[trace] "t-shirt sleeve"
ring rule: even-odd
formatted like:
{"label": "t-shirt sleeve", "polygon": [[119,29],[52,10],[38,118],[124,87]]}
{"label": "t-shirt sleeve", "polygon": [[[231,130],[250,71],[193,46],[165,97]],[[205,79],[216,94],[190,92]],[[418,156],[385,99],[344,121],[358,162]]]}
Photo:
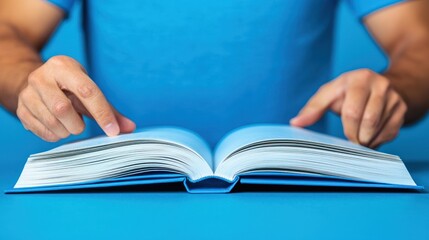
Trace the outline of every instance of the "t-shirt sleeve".
{"label": "t-shirt sleeve", "polygon": [[51,3],[56,6],[62,9],[66,15],[67,16],[68,16],[71,9],[75,1],[76,0],[45,0],[50,3]]}
{"label": "t-shirt sleeve", "polygon": [[347,2],[350,6],[354,14],[360,19],[361,19],[370,14],[376,11],[381,9],[398,3],[404,2],[407,0],[346,0]]}

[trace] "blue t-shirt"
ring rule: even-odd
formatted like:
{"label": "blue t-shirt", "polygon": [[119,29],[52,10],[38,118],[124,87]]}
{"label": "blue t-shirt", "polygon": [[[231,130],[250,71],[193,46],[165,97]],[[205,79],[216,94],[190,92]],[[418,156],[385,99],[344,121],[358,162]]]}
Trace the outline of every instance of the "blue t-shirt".
{"label": "blue t-shirt", "polygon": [[[242,125],[254,123],[287,123],[300,109],[322,84],[330,80],[334,22],[338,0],[211,0],[207,1],[193,0],[130,0],[126,1],[112,0],[84,0],[84,30],[87,49],[89,74],[97,83],[114,106],[137,123],[138,127],[158,125],[173,125],[191,129],[199,133],[213,145],[227,132]],[[357,17],[361,18],[378,9],[400,1],[396,0],[347,0]],[[69,13],[74,0],[49,0]],[[324,130],[326,123],[324,119],[313,127],[318,130]]]}

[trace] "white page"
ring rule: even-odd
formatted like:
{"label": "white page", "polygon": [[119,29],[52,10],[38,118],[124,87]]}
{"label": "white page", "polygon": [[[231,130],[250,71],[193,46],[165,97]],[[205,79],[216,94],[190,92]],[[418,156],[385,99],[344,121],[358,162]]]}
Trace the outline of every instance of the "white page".
{"label": "white page", "polygon": [[253,125],[236,130],[226,136],[219,144],[215,153],[215,175],[230,180],[234,179],[237,175],[254,171],[271,172],[276,172],[287,170],[309,172],[355,180],[391,184],[415,186],[415,183],[409,174],[405,166],[398,156],[386,154],[337,138],[303,129],[291,127],[284,125]]}
{"label": "white page", "polygon": [[300,128],[292,127],[286,125],[274,124],[262,124],[258,125],[252,125],[243,127],[233,131],[225,136],[219,143],[215,150],[214,165],[216,169],[220,162],[238,149],[245,146],[256,142],[276,140],[299,140],[327,144],[360,151],[381,154],[381,153],[365,147],[352,143],[348,141]]}
{"label": "white page", "polygon": [[15,187],[19,188],[67,184],[73,184],[139,173],[154,171],[165,171],[183,174],[195,180],[212,175],[212,155],[208,144],[198,135],[188,130],[174,127],[157,127],[138,130],[134,133],[121,135],[114,137],[101,136],[64,145],[43,153],[31,155],[27,162]]}
{"label": "white page", "polygon": [[43,155],[72,151],[76,151],[89,148],[124,142],[132,141],[151,140],[172,143],[183,146],[194,151],[207,161],[210,167],[212,167],[212,154],[209,146],[198,134],[186,129],[175,127],[154,127],[152,128],[144,128],[136,130],[134,133],[118,135],[113,137],[103,136],[79,141],[63,145],[48,151],[41,153],[32,155],[33,157]]}

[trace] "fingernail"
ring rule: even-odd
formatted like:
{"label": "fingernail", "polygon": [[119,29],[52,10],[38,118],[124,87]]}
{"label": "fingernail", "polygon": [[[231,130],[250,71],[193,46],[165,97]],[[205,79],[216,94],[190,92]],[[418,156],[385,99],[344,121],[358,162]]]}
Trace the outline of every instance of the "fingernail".
{"label": "fingernail", "polygon": [[114,136],[118,135],[120,130],[118,125],[116,124],[111,123],[107,124],[104,128],[104,130],[108,136]]}
{"label": "fingernail", "polygon": [[295,118],[290,119],[289,123],[293,125],[297,123],[298,119],[298,117],[293,117]]}
{"label": "fingernail", "polygon": [[368,144],[370,140],[370,136],[367,134],[363,134],[363,135],[359,137],[359,141],[362,145],[366,145]]}

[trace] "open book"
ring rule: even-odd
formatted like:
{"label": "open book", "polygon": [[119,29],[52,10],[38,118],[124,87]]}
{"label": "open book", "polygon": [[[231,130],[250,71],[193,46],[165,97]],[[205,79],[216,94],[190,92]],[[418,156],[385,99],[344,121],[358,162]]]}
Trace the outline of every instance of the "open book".
{"label": "open book", "polygon": [[212,151],[204,140],[196,134],[188,130],[172,127],[162,127],[142,129],[134,133],[110,137],[104,136],[67,144],[48,151],[36,154],[30,156],[14,188],[9,193],[76,189],[131,185],[183,182],[188,192],[228,192],[237,184],[270,184],[320,186],[422,189],[415,184],[400,157],[383,153],[360,146],[341,139],[303,129],[295,128],[284,125],[252,125],[235,130],[225,136]]}

